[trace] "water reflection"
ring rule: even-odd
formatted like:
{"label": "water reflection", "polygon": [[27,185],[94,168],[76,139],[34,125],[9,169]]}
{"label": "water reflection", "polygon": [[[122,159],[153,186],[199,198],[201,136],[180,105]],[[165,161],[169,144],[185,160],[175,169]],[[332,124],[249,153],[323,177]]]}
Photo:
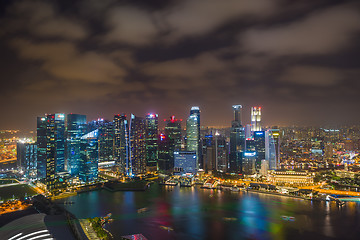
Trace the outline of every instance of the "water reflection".
{"label": "water reflection", "polygon": [[[360,235],[359,204],[353,203],[348,203],[341,210],[334,203],[314,202],[264,194],[240,192],[222,192],[215,190],[201,189],[197,187],[190,188],[166,187],[155,184],[145,192],[109,192],[104,190],[79,194],[66,200],[74,201],[75,205],[64,205],[79,218],[103,216],[111,211],[115,220],[107,227],[114,235],[117,240],[123,235],[141,233],[149,239],[295,239],[315,239],[308,236],[313,236],[317,239],[323,239],[327,237],[336,237],[341,240],[344,236],[351,236],[346,239],[356,239]],[[294,216],[294,221],[283,220],[284,216]],[[137,213],[139,208],[147,208],[145,212]],[[170,227],[174,230],[161,228],[160,226]]]}

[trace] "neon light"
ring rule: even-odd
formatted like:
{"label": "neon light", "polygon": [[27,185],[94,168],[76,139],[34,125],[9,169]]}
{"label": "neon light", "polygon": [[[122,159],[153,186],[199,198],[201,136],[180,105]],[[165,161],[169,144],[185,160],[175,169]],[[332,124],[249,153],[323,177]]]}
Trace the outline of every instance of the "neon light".
{"label": "neon light", "polygon": [[256,155],[256,152],[246,152],[245,151],[244,156],[252,157]]}

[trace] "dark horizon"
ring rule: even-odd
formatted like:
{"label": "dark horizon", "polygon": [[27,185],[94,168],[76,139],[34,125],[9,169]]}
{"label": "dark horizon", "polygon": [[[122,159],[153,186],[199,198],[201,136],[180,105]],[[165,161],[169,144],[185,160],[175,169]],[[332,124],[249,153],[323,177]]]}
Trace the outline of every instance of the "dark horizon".
{"label": "dark horizon", "polygon": [[263,110],[263,126],[327,126],[359,124],[360,62],[357,58],[360,54],[360,2],[354,1],[322,0],[318,1],[262,0],[225,0],[220,3],[215,0],[162,0],[150,1],[143,0],[129,1],[97,0],[68,1],[52,0],[10,1],[0,2],[0,52],[0,72],[3,79],[0,83],[1,118],[0,129],[36,130],[36,116],[58,112],[86,114],[89,121],[100,117],[111,120],[114,114],[126,112],[144,117],[148,112],[158,113],[160,121],[172,115],[186,120],[191,106],[200,106],[202,126],[231,126],[233,104],[243,104],[243,124],[250,123],[250,106],[261,106]]}

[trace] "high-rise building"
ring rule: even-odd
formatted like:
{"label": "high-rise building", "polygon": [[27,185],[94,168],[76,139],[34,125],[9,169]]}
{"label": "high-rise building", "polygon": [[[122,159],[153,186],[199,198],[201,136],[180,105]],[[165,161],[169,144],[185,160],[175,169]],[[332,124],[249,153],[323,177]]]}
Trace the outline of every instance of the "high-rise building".
{"label": "high-rise building", "polygon": [[242,170],[243,174],[248,175],[252,175],[256,173],[255,165],[256,159],[256,152],[254,151],[245,151],[244,154],[242,164]]}
{"label": "high-rise building", "polygon": [[147,168],[151,171],[155,171],[157,170],[158,150],[158,114],[153,114],[149,113],[146,117],[146,164]]}
{"label": "high-rise building", "polygon": [[200,112],[199,107],[192,107],[190,113],[190,115],[187,120],[186,127],[186,145],[187,151],[191,151],[196,152],[197,155],[197,159],[199,159],[201,147],[200,146]]}
{"label": "high-rise building", "polygon": [[46,179],[45,179],[48,192],[49,191],[51,191],[55,189],[55,183],[56,161],[56,152],[57,154],[56,147],[56,131],[55,114],[50,114],[52,115],[47,115],[46,120],[46,127],[47,125],[46,134]]}
{"label": "high-rise building", "polygon": [[111,121],[109,121],[101,119],[101,124],[99,124],[99,137],[98,135],[99,141],[99,147],[98,145],[99,151],[99,163],[104,163],[102,164],[108,163],[114,161],[114,123]]}
{"label": "high-rise building", "polygon": [[158,166],[159,170],[164,171],[172,171],[174,167],[174,151],[181,151],[181,143],[182,139],[181,134],[181,120],[176,119],[175,116],[171,116],[169,120],[165,120],[166,123],[165,128],[165,132],[160,134],[158,144],[159,142],[159,153]]}
{"label": "high-rise building", "polygon": [[228,164],[228,147],[227,142],[225,137],[216,132],[215,135],[215,144],[216,164],[216,170],[223,172],[227,172]]}
{"label": "high-rise building", "polygon": [[198,167],[196,158],[197,156],[195,152],[183,151],[179,151],[181,152],[174,152],[174,173],[182,175],[184,174],[188,174],[195,175],[197,172]]}
{"label": "high-rise building", "polygon": [[254,143],[256,154],[256,165],[255,167],[256,169],[258,173],[261,168],[262,164],[262,160],[265,160],[265,131],[255,131],[254,134]]}
{"label": "high-rise building", "polygon": [[197,157],[198,165],[198,169],[200,165],[199,164],[203,164],[201,162],[202,157],[201,144],[200,145],[201,139],[201,134],[200,130],[201,130],[200,111],[200,108],[197,106],[192,106],[190,110],[190,115],[188,116],[196,116],[197,120],[198,136],[197,138],[198,142],[198,148],[197,152],[198,156]]}
{"label": "high-rise building", "polygon": [[72,176],[78,176],[79,172],[80,156],[80,139],[86,132],[86,115],[74,114],[68,114],[67,117],[67,142],[66,140],[67,152],[66,156],[67,162],[67,170],[70,174]]}
{"label": "high-rise building", "polygon": [[129,162],[129,126],[128,121],[125,114],[120,115],[120,114],[114,116],[114,159],[119,168],[120,172],[126,175],[128,174],[130,169]]}
{"label": "high-rise building", "polygon": [[135,115],[131,114],[130,125],[129,143],[130,155],[129,160],[130,158],[130,170],[128,173],[129,176],[132,176],[145,173],[146,171],[146,161],[145,157],[146,149],[146,132],[145,119],[140,117],[136,117]]}
{"label": "high-rise building", "polygon": [[22,171],[24,176],[28,178],[36,178],[37,162],[37,145],[35,142],[20,140],[17,144],[17,157],[18,169]]}
{"label": "high-rise building", "polygon": [[241,121],[241,112],[242,106],[240,105],[233,105],[234,115],[234,119],[232,123],[230,134],[230,151],[229,158],[230,172],[235,173],[241,173],[242,171],[242,162],[243,154],[245,150],[245,131]]}
{"label": "high-rise building", "polygon": [[80,138],[80,155],[79,174],[79,178],[81,181],[86,183],[91,182],[97,179],[98,177],[98,133],[99,131],[100,130],[96,129],[84,135]]}
{"label": "high-rise building", "polygon": [[55,139],[56,143],[55,152],[56,150],[55,161],[56,173],[63,172],[65,171],[65,114],[63,113],[56,113],[55,115],[54,113],[55,119]]}
{"label": "high-rise building", "polygon": [[37,117],[37,142],[36,140],[37,148],[37,178],[40,179],[44,179],[46,176],[46,171],[47,143],[47,121],[45,117]]}
{"label": "high-rise building", "polygon": [[279,168],[280,166],[280,131],[277,129],[270,129],[265,132],[265,158],[269,163],[269,169],[271,170],[275,170]]}
{"label": "high-rise building", "polygon": [[261,107],[251,107],[251,130],[252,132],[256,131],[260,131],[262,130],[261,125]]}

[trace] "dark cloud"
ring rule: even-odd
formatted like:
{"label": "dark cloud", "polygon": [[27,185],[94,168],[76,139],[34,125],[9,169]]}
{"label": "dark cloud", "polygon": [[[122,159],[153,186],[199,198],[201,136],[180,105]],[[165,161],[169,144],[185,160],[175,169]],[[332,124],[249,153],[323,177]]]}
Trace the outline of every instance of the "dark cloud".
{"label": "dark cloud", "polygon": [[[249,114],[248,108],[256,104],[264,107],[264,125],[295,124],[344,123],[355,122],[360,116],[348,110],[358,107],[360,84],[358,80],[360,69],[357,59],[360,48],[357,43],[360,38],[360,5],[355,1],[307,1],[295,2],[288,0],[160,0],[154,1],[104,0],[62,1],[29,0],[25,1],[9,1],[2,3],[0,42],[1,57],[0,72],[5,80],[1,82],[0,96],[3,103],[0,108],[8,117],[0,120],[0,128],[34,128],[35,116],[47,112],[76,112],[88,114],[90,119],[102,116],[108,118],[118,112],[133,112],[141,116],[150,111],[157,111],[163,119],[172,114],[185,119],[192,104],[201,106],[204,125],[231,125],[231,104],[242,104],[246,106],[244,116]],[[335,118],[332,111],[323,110],[318,114],[319,108],[327,109],[329,105],[335,106],[342,118]]]}

